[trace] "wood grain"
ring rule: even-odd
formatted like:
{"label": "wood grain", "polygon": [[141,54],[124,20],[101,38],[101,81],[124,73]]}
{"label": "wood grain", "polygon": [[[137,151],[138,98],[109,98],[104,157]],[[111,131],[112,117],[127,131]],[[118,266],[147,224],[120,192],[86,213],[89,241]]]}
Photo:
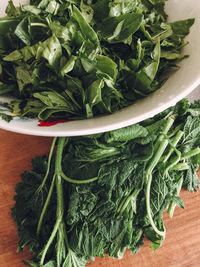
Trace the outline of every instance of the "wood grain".
{"label": "wood grain", "polygon": [[[149,248],[150,244],[146,239],[139,253],[135,255],[131,255],[130,251],[127,251],[123,259],[119,260],[106,257],[103,259],[98,258],[93,262],[89,263],[87,267],[149,267],[200,267],[200,192],[190,193],[183,191],[181,195],[187,209],[176,208],[173,219],[171,219],[165,214],[164,219],[167,232],[166,239],[161,248],[154,252]],[[49,150],[52,138],[23,135],[0,130],[0,267],[23,267],[22,259],[31,257],[27,250],[20,254],[16,252],[17,246],[17,236],[16,227],[11,217],[11,209],[14,204],[13,198],[15,185],[20,181],[20,175],[23,171],[31,168],[31,161],[32,157],[40,155],[47,154]]]}

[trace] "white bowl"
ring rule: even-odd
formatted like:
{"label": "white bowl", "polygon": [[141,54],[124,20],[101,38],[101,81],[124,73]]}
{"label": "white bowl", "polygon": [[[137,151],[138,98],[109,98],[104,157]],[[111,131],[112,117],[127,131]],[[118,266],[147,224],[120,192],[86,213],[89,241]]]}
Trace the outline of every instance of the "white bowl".
{"label": "white bowl", "polygon": [[[153,116],[158,113],[175,104],[180,100],[192,92],[200,83],[200,0],[168,0],[166,4],[166,11],[169,16],[169,20],[172,21],[190,18],[196,18],[195,24],[192,26],[191,31],[187,39],[190,43],[185,48],[183,52],[191,56],[180,63],[181,69],[172,75],[162,88],[143,99],[130,106],[111,115],[90,119],[67,122],[48,127],[38,127],[38,119],[31,119],[23,120],[16,118],[8,123],[0,119],[0,128],[11,131],[26,134],[44,136],[76,136],[92,134],[109,131],[127,126],[141,121]],[[2,16],[8,1],[6,0],[0,1],[0,15]],[[6,98],[0,97],[0,102],[6,101]],[[21,1],[13,1],[16,2],[25,3],[25,0]]]}

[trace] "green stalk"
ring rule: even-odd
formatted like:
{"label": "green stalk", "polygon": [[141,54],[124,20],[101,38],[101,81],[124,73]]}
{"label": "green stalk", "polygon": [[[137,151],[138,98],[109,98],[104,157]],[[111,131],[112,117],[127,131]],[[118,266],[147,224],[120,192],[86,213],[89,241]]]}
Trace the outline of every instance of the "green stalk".
{"label": "green stalk", "polygon": [[129,190],[126,194],[122,201],[121,202],[117,211],[117,212],[121,212],[121,209],[129,196],[131,194],[132,190],[132,188],[130,189]]}
{"label": "green stalk", "polygon": [[30,23],[30,26],[36,27],[34,26],[38,27],[41,27],[48,28],[48,26],[46,24],[37,22],[34,22]]}
{"label": "green stalk", "polygon": [[60,159],[58,163],[58,169],[59,173],[63,179],[70,183],[81,184],[90,183],[95,181],[99,178],[98,177],[94,177],[90,179],[82,180],[78,180],[67,177],[64,173],[62,169],[62,156],[64,147],[65,139],[64,137],[60,137],[59,140],[60,146],[58,147],[59,151],[58,151]]}
{"label": "green stalk", "polygon": [[173,124],[174,123],[174,119],[171,117],[169,117],[166,121],[166,123],[162,131],[162,132],[158,138],[158,140],[156,142],[154,147],[155,151],[157,150],[159,146],[165,135],[166,135]]}
{"label": "green stalk", "polygon": [[134,211],[132,205],[132,203],[129,204],[131,208],[130,209],[129,214],[129,218],[132,220],[134,216]]}
{"label": "green stalk", "polygon": [[56,140],[57,142],[57,137],[54,137],[52,143],[51,148],[49,154],[48,160],[46,173],[44,178],[43,179],[42,184],[41,184],[36,192],[39,193],[42,189],[44,186],[49,174],[51,162],[55,146]]}
{"label": "green stalk", "polygon": [[150,221],[150,223],[155,232],[159,235],[164,237],[165,235],[165,231],[160,231],[155,224],[152,217],[150,203],[151,181],[152,183],[152,173],[155,167],[159,161],[165,150],[169,142],[168,139],[165,138],[165,136],[173,124],[174,121],[175,120],[170,117],[169,117],[166,122],[166,124],[164,128],[155,145],[156,148],[155,153],[152,158],[146,171],[146,202],[147,214]]}
{"label": "green stalk", "polygon": [[[63,177],[68,179],[66,180],[68,181],[78,183],[84,183],[93,181],[97,180],[97,177],[86,180],[79,180],[81,181],[71,179],[66,176],[65,175],[62,170],[62,157],[66,139],[65,137],[60,137],[58,140],[57,150],[55,160],[55,171],[54,178],[56,183],[57,199],[57,205],[56,220],[52,233],[43,250],[40,262],[41,267],[44,263],[45,258],[48,250],[56,236],[56,235],[61,229],[60,227],[63,222],[64,206],[63,189],[62,185],[62,181]],[[50,197],[49,197],[45,204],[46,204],[41,215],[41,217],[39,221],[38,232],[39,233],[42,221],[43,221],[44,215],[50,199]],[[67,240],[67,235],[64,232],[64,239]],[[69,251],[69,246],[68,241],[66,241],[66,244]],[[49,196],[51,196],[52,192],[51,193],[50,191]],[[53,184],[52,187],[50,188],[53,188]]]}
{"label": "green stalk", "polygon": [[148,168],[147,169],[146,180],[147,184],[146,191],[146,202],[147,214],[150,221],[150,223],[155,232],[159,235],[164,237],[165,235],[165,231],[160,231],[155,224],[152,217],[150,203],[151,181],[152,183],[152,172],[154,168],[160,159],[164,151],[168,144],[168,140],[164,139],[161,143],[160,146],[156,152]]}
{"label": "green stalk", "polygon": [[56,221],[53,230],[49,239],[43,250],[40,262],[41,267],[44,263],[45,257],[47,252],[55,237],[59,229],[59,227],[62,221],[64,212],[64,203],[63,196],[62,179],[60,173],[60,167],[62,159],[62,154],[64,147],[65,142],[65,138],[64,137],[60,137],[62,138],[59,138],[58,143],[56,156],[55,163],[55,178],[56,182],[57,200],[57,204]]}
{"label": "green stalk", "polygon": [[[61,238],[62,234],[62,233],[64,229],[64,223],[63,219],[64,211],[64,204],[63,191],[62,182],[62,178],[59,174],[57,177],[56,183],[57,195],[57,209],[56,216],[58,219],[59,220],[61,219],[59,226],[58,224],[58,228],[57,233],[59,237],[59,234]],[[59,261],[59,257],[57,257],[57,264]],[[57,256],[59,254],[58,252]],[[59,264],[58,265],[59,267]]]}
{"label": "green stalk", "polygon": [[181,155],[182,154],[178,151],[179,150],[174,149],[177,153],[179,152],[178,156],[179,157],[172,160],[172,164],[169,165],[167,169],[168,171],[169,169],[178,171],[183,170],[187,170],[189,167],[187,163],[185,162],[183,162],[177,163],[181,160],[185,161],[187,159],[194,156],[198,155],[200,152],[200,148],[198,147],[194,149]]}
{"label": "green stalk", "polygon": [[168,135],[169,137],[170,138],[171,138],[176,135],[179,131],[183,131],[180,129],[183,129],[184,125],[184,123],[180,123],[179,125],[174,128],[176,129],[172,129],[174,130]]}
{"label": "green stalk", "polygon": [[62,220],[62,217],[59,217],[58,219],[58,216],[52,232],[50,237],[48,241],[43,250],[40,262],[40,266],[43,266],[45,257],[48,250],[56,235],[60,224]]}
{"label": "green stalk", "polygon": [[67,177],[63,172],[63,170],[61,173],[61,177],[66,181],[70,183],[79,184],[84,184],[93,182],[99,179],[97,178],[99,177],[94,177],[90,179],[82,180],[78,180]]}
{"label": "green stalk", "polygon": [[[52,180],[50,188],[48,193],[47,198],[43,207],[39,220],[36,233],[37,235],[38,237],[40,232],[41,227],[44,217],[46,211],[51,198],[53,192],[55,179],[55,175],[54,175]],[[36,192],[36,194],[39,194],[43,188],[49,175],[50,168],[51,162],[52,157],[55,146],[55,145],[57,138],[58,137],[54,137],[54,139],[53,139],[49,155],[48,160],[47,170],[44,178],[41,185],[38,188]]]}
{"label": "green stalk", "polygon": [[177,157],[172,160],[171,164],[168,165],[164,172],[164,175],[167,175],[169,170],[179,163],[179,162],[181,159],[181,152],[179,151],[173,146],[173,150],[176,152],[177,156]]}
{"label": "green stalk", "polygon": [[[62,182],[62,178],[61,174],[62,172],[61,168],[62,162],[62,157],[63,151],[65,144],[66,138],[62,137],[60,137],[58,142],[57,155],[55,165],[55,170],[58,175],[57,176],[57,181],[56,185],[57,191],[57,216],[58,218],[62,217],[63,220],[64,210],[64,200]],[[65,226],[65,224],[62,219],[61,223],[58,228],[58,233],[65,241],[68,251],[70,250],[66,231]],[[68,139],[67,140],[68,142]]]}
{"label": "green stalk", "polygon": [[123,213],[125,209],[126,209],[128,205],[133,198],[136,198],[141,190],[142,189],[135,189],[133,193],[126,198],[125,202],[121,208],[120,211],[120,213]]}
{"label": "green stalk", "polygon": [[[150,163],[146,171],[147,175],[147,178],[148,176],[148,175],[152,173],[153,170],[159,161],[166,148],[168,144],[168,140],[166,139],[165,139],[161,141],[160,145],[154,155],[150,162]],[[146,179],[148,182],[148,178]]]}
{"label": "green stalk", "polygon": [[200,152],[200,147],[198,147],[188,152],[184,153],[183,153],[182,157],[183,159],[187,159],[194,156],[198,155]]}
{"label": "green stalk", "polygon": [[[173,217],[174,212],[176,205],[174,202],[175,201],[171,201],[169,205],[167,213],[168,213],[171,218]],[[177,196],[179,196],[182,186],[183,182],[183,178],[182,178],[178,181],[177,188]]]}
{"label": "green stalk", "polygon": [[[174,138],[172,142],[171,143],[175,148],[176,146],[182,137],[184,133],[182,133],[184,132],[179,130],[177,134]],[[167,155],[164,157],[163,161],[165,164],[173,152],[175,150],[171,147]]]}
{"label": "green stalk", "polygon": [[168,144],[168,140],[165,138],[165,134],[166,135],[173,124],[174,120],[170,116],[167,120],[163,130],[161,134],[156,142],[154,148],[155,146],[155,151],[156,151],[152,158],[148,167],[146,171],[148,177],[148,174],[152,173],[153,170],[157,164],[161,157],[164,151]]}
{"label": "green stalk", "polygon": [[152,176],[150,173],[148,176],[148,179],[146,191],[146,204],[148,217],[150,221],[150,223],[155,232],[159,235],[163,237],[165,237],[166,232],[164,231],[160,231],[155,224],[152,217],[150,203],[150,194],[151,188]]}
{"label": "green stalk", "polygon": [[[58,203],[57,203],[60,209],[63,213],[64,207],[63,194],[62,185],[62,181],[60,172],[60,168],[62,160],[62,155],[64,147],[65,142],[65,138],[64,137],[60,137],[58,141],[57,153],[55,163],[55,172],[57,175],[56,185],[57,193],[57,197]],[[58,213],[57,215],[59,215]]]}
{"label": "green stalk", "polygon": [[183,162],[179,163],[172,167],[171,170],[181,171],[186,170],[190,169],[189,168],[188,164],[186,162]]}
{"label": "green stalk", "polygon": [[42,223],[43,223],[44,216],[45,214],[49,203],[53,192],[55,181],[56,175],[54,174],[51,184],[47,197],[47,198],[43,207],[39,220],[36,233],[37,235],[38,236],[39,236]]}

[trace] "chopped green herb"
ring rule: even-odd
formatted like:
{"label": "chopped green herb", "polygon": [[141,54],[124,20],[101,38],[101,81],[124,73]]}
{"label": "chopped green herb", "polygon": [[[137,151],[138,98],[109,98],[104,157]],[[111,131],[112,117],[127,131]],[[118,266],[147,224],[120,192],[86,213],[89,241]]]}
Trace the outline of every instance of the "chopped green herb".
{"label": "chopped green herb", "polygon": [[194,19],[188,19],[171,23],[167,21],[167,15],[164,10],[166,0],[159,1],[147,0],[116,1],[112,0],[86,0],[54,1],[44,0],[30,1],[30,4],[18,7],[14,6],[12,0],[10,0],[6,11],[8,16],[0,19],[0,95],[7,93],[18,98],[10,106],[11,111],[17,101],[18,109],[17,116],[24,117],[37,117],[41,120],[56,119],[80,119],[89,118],[103,114],[109,114],[130,105],[138,99],[145,97],[162,86],[172,71],[176,68],[179,61],[186,57],[181,51],[183,47],[187,44],[184,40],[194,22]]}
{"label": "chopped green herb", "polygon": [[7,114],[3,112],[0,112],[0,116],[4,121],[9,122],[13,119],[13,116]]}

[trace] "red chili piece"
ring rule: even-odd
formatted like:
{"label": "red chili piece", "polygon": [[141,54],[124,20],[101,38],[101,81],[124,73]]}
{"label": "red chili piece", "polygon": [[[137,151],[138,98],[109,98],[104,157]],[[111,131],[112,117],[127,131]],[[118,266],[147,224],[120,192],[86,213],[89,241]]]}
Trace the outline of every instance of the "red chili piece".
{"label": "red chili piece", "polygon": [[71,120],[65,120],[51,121],[43,121],[39,120],[38,122],[39,122],[38,126],[43,127],[47,127],[55,125],[59,123],[71,122],[69,121]]}

